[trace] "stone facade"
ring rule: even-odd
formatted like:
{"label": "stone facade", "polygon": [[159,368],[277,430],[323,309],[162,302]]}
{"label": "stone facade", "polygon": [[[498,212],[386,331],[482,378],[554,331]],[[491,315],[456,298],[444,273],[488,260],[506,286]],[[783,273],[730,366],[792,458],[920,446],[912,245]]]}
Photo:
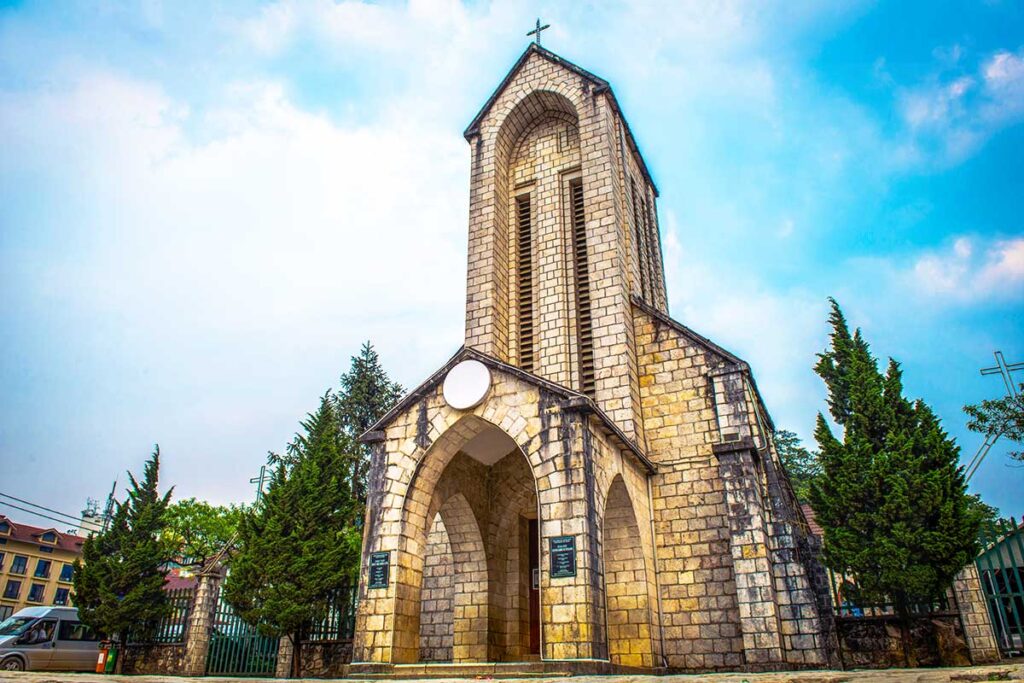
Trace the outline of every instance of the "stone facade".
{"label": "stone facade", "polygon": [[[772,439],[773,425],[746,363],[668,316],[655,188],[609,83],[532,44],[466,131],[471,163],[465,347],[362,437],[373,450],[352,672],[377,673],[441,660],[462,664],[539,661],[580,671],[697,671],[819,668],[840,663],[827,583],[817,559],[818,548],[783,472]],[[486,368],[487,386],[473,407],[454,408],[442,387],[451,369],[475,363]],[[370,581],[370,558],[388,568]]]}

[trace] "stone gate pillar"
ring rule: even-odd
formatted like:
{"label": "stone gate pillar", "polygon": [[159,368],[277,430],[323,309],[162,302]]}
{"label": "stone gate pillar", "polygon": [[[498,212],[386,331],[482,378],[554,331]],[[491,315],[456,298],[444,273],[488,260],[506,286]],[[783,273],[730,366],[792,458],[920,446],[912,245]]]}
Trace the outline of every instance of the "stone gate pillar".
{"label": "stone gate pillar", "polygon": [[213,626],[214,616],[219,596],[220,585],[223,579],[223,570],[218,567],[200,573],[186,627],[185,642],[185,651],[182,674],[188,676],[199,676],[205,674],[211,631]]}
{"label": "stone gate pillar", "polygon": [[973,664],[994,663],[1000,661],[1000,653],[976,565],[972,561],[955,577],[953,588],[956,603],[959,610],[970,655]]}

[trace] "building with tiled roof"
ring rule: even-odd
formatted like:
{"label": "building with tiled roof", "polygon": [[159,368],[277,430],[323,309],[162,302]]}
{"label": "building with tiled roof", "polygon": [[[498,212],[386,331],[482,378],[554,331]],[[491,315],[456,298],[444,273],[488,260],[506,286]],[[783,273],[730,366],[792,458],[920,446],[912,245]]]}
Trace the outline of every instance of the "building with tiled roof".
{"label": "building with tiled roof", "polygon": [[53,528],[43,528],[16,522],[0,514],[0,621],[23,608],[31,606],[60,605],[70,605],[74,561],[81,556],[84,538],[73,533],[63,532]]}

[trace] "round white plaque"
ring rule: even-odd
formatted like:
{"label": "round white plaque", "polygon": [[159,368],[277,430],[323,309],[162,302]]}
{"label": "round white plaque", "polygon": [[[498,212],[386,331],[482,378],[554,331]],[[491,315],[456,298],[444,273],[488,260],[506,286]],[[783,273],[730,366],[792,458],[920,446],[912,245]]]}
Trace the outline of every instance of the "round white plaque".
{"label": "round white plaque", "polygon": [[462,410],[473,408],[483,400],[489,391],[491,380],[489,369],[481,362],[474,360],[466,360],[458,364],[448,372],[443,384],[443,395],[448,405],[455,409]]}

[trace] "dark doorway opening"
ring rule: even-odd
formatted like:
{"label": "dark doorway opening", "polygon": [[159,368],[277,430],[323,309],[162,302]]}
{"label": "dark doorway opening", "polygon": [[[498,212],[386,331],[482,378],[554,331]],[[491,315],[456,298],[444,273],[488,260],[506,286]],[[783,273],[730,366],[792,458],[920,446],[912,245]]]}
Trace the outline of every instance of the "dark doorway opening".
{"label": "dark doorway opening", "polygon": [[529,653],[535,655],[540,655],[540,608],[539,591],[540,587],[539,546],[538,519],[530,519],[528,526],[529,567],[530,573],[529,606]]}

